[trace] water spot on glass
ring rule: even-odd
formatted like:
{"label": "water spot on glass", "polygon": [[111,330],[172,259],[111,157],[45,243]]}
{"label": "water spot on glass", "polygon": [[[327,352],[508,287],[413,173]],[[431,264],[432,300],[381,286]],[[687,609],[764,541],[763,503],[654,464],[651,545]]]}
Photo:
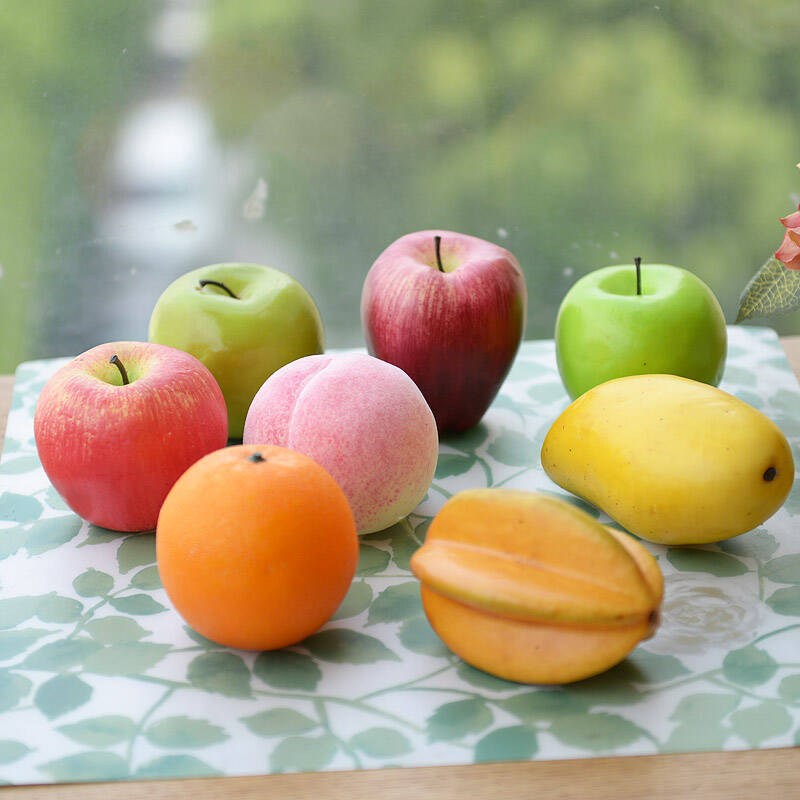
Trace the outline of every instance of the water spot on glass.
{"label": "water spot on glass", "polygon": [[198,230],[197,226],[189,219],[184,219],[174,224],[173,226],[175,230],[189,232],[193,232]]}
{"label": "water spot on glass", "polygon": [[758,626],[761,610],[761,605],[757,595],[735,581],[711,584],[701,576],[676,575],[665,578],[665,600],[662,606],[661,625],[653,641],[654,649],[670,653],[701,653],[711,646],[728,649],[750,641]]}
{"label": "water spot on glass", "polygon": [[262,178],[258,178],[255,187],[249,196],[245,201],[242,208],[242,215],[244,219],[252,221],[263,217],[267,198],[268,198],[268,183]]}

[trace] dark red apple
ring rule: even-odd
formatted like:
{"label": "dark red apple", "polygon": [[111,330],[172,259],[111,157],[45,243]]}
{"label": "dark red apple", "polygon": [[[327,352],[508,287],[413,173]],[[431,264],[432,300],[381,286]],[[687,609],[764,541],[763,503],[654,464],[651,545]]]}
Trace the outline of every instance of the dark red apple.
{"label": "dark red apple", "polygon": [[159,510],[172,485],[188,467],[207,453],[226,446],[228,427],[225,399],[211,372],[194,356],[169,346],[136,342],[116,342],[93,347],[62,367],[44,386],[35,408],[34,431],[39,457],[49,479],[72,511],[96,525],[119,531],[151,530],[156,526]]}
{"label": "dark red apple", "polygon": [[409,234],[398,239],[379,256],[366,277],[361,298],[362,324],[370,353],[403,369],[416,383],[433,411],[440,434],[467,430],[478,423],[496,395],[511,366],[524,331],[527,300],[525,280],[515,256],[503,248],[472,236],[447,231],[433,230]]}

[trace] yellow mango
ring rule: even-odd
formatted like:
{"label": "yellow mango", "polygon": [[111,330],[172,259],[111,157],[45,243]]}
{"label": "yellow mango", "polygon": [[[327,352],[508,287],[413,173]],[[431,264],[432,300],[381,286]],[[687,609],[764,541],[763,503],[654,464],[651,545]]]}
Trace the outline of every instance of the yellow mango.
{"label": "yellow mango", "polygon": [[429,527],[424,545],[411,558],[411,569],[420,581],[422,601],[429,622],[448,647],[473,666],[504,679],[525,683],[568,683],[602,672],[622,660],[638,642],[650,636],[656,626],[663,589],[661,573],[654,559],[640,543],[625,533],[603,527],[591,516],[562,500],[533,493],[502,489],[475,489],[460,492],[447,502]]}
{"label": "yellow mango", "polygon": [[545,439],[540,457],[545,471],[556,484],[594,504],[632,533],[647,540],[667,544],[698,544],[723,540],[751,530],[773,515],[785,501],[794,480],[794,463],[787,439],[772,421],[752,406],[713,386],[672,375],[638,375],[613,380],[593,388],[574,401],[555,421]]}

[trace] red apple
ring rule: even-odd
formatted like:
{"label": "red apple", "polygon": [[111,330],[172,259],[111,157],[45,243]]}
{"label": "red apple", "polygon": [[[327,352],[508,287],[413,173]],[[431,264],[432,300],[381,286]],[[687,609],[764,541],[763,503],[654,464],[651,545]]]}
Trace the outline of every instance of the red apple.
{"label": "red apple", "polygon": [[62,367],[45,385],[38,400],[34,420],[35,439],[41,463],[52,484],[72,510],[94,524],[117,531],[153,530],[164,498],[177,479],[191,464],[210,452],[226,445],[228,427],[225,399],[210,371],[194,356],[168,346],[136,342],[116,342],[93,347]]}
{"label": "red apple", "polygon": [[447,231],[431,230],[409,234],[398,239],[379,256],[366,277],[361,298],[362,324],[370,353],[403,369],[417,384],[432,410],[440,433],[464,431],[479,422],[499,390],[515,357],[525,326],[527,295],[525,281],[516,258],[508,251],[492,243],[467,235]]}

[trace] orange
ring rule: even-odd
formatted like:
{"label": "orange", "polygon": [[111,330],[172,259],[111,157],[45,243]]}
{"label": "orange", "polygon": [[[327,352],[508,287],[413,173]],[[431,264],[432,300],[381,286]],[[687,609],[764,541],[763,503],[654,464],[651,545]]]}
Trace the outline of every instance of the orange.
{"label": "orange", "polygon": [[326,470],[300,452],[274,446],[242,445],[215,451],[196,462],[175,483],[161,508],[157,528],[157,561],[162,582],[176,609],[193,629],[213,641],[231,647],[254,650],[275,649],[294,644],[314,632],[330,618],[343,600],[355,572],[358,556],[358,541],[352,512],[343,491]]}

